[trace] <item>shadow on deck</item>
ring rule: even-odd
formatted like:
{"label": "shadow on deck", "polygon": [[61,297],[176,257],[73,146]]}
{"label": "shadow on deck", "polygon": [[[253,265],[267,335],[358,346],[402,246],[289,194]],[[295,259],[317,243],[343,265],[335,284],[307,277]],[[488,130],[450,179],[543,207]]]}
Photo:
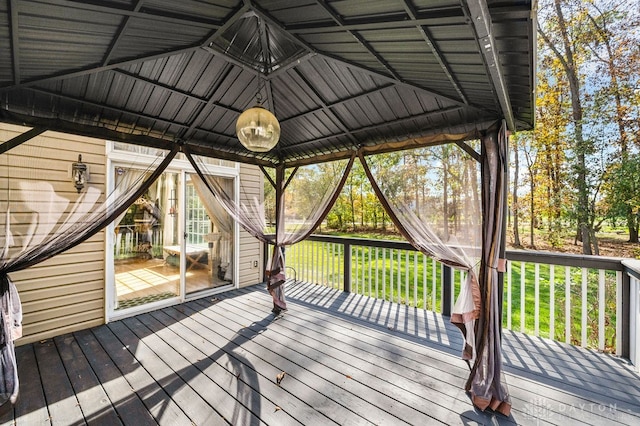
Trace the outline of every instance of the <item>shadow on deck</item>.
{"label": "shadow on deck", "polygon": [[20,398],[15,407],[2,407],[2,424],[165,424],[169,425],[338,424],[563,424],[640,424],[640,378],[619,358],[513,332],[504,332],[503,352],[506,378],[513,399],[512,417],[475,411],[462,387],[468,375],[468,367],[459,357],[461,334],[447,319],[430,312],[304,283],[290,283],[287,288],[289,311],[275,318],[271,312],[272,303],[261,285],[206,298],[17,348],[21,388]]}

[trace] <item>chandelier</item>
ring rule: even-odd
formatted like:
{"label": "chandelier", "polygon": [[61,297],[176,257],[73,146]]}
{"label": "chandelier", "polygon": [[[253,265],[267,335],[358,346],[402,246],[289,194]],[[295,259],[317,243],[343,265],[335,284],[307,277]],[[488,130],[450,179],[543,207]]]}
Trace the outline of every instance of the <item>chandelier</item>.
{"label": "chandelier", "polygon": [[236,132],[239,140],[248,150],[256,152],[268,152],[278,143],[280,135],[280,124],[274,115],[268,110],[262,107],[259,96],[257,96],[258,103],[252,107],[244,111],[238,118],[236,125]]}

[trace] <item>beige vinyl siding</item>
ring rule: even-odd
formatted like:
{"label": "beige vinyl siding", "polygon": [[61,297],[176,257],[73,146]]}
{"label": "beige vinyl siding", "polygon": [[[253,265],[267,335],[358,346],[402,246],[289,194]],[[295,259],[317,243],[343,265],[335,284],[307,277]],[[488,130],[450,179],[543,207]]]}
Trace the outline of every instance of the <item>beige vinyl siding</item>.
{"label": "beige vinyl siding", "polygon": [[[17,287],[23,306],[23,337],[15,343],[19,345],[90,327],[104,323],[105,254],[104,231],[101,231],[89,240],[66,252],[25,270],[12,273],[11,277]],[[55,132],[46,132],[0,156],[0,177],[39,179],[51,185],[57,195],[74,203],[77,193],[70,177],[70,166],[82,153],[82,161],[89,166],[91,185],[105,192],[105,141]],[[28,128],[0,123],[0,141],[4,142],[25,132]],[[8,195],[6,180],[0,179],[0,200]],[[28,217],[26,212],[15,212],[15,218]]]}
{"label": "beige vinyl siding", "polygon": [[[239,286],[242,287],[255,284],[262,281],[263,273],[263,249],[262,244],[254,237],[241,228],[240,232],[239,251]],[[263,200],[263,177],[262,173],[258,167],[244,164],[240,164],[240,177],[241,181],[240,202],[246,202],[256,197],[260,200]],[[255,261],[258,261],[258,267],[253,266]]]}

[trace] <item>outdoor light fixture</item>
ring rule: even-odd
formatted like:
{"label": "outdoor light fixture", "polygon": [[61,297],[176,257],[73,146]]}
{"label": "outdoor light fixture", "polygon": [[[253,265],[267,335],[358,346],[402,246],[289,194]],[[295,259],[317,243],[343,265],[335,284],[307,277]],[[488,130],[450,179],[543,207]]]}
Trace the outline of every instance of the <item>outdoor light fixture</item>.
{"label": "outdoor light fixture", "polygon": [[273,114],[262,106],[258,97],[258,104],[243,112],[238,118],[236,125],[236,132],[240,141],[248,150],[256,152],[266,152],[272,149],[278,142],[280,135],[280,126],[278,121]]}
{"label": "outdoor light fixture", "polygon": [[89,179],[89,175],[88,166],[82,162],[82,156],[80,153],[78,156],[78,161],[73,163],[71,168],[72,172],[72,178],[76,189],[79,194]]}

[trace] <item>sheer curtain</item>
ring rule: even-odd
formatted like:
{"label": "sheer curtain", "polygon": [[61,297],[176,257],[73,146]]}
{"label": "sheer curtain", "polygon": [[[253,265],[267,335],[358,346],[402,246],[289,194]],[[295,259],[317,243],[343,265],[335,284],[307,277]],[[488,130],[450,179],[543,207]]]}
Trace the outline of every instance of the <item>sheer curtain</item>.
{"label": "sheer curtain", "polygon": [[[211,196],[206,184],[197,174],[190,174],[195,189],[206,210],[209,217],[221,234],[213,241],[215,257],[223,263],[227,263],[228,267],[225,272],[225,279],[230,280],[233,276],[233,261],[231,245],[227,244],[224,249],[221,246],[223,242],[233,241],[234,221],[217,199]],[[225,194],[233,194],[233,179],[217,177],[211,177],[224,191]]]}
{"label": "sheer curtain", "polygon": [[[453,308],[452,319],[455,323],[462,322],[462,330],[465,340],[462,355],[465,360],[474,362],[476,357],[473,321],[478,317],[479,309],[474,302],[480,298],[478,278],[482,239],[480,181],[480,164],[454,145],[444,145],[408,153],[392,154],[392,158],[359,156],[366,174],[376,194],[398,230],[415,247],[423,253],[447,265],[466,272],[466,281]],[[450,196],[453,191],[456,197]]]}
{"label": "sheer curtain", "polygon": [[[267,175],[268,179],[275,189],[275,218],[276,228],[275,237],[268,234],[264,202],[259,202],[256,198],[240,197],[245,199],[237,203],[231,194],[222,187],[207,171],[207,164],[196,156],[192,156],[185,146],[185,154],[209,191],[241,226],[260,241],[274,245],[273,253],[267,268],[267,288],[273,299],[273,310],[275,314],[287,309],[284,285],[286,279],[284,247],[301,241],[311,234],[325,218],[339,195],[353,164],[355,153],[350,159],[292,169],[287,177],[284,167],[276,167],[274,179]],[[300,196],[308,197],[308,203],[297,202]]]}
{"label": "sheer curtain", "polygon": [[[163,158],[158,157],[157,161],[152,165],[146,178],[132,181],[128,187],[120,186],[105,197],[100,190],[89,185],[79,195],[70,197],[61,195],[51,183],[42,180],[41,176],[53,173],[48,167],[46,159],[42,159],[40,164],[37,153],[28,153],[29,149],[38,149],[21,145],[1,155],[0,161],[7,166],[8,173],[3,178],[4,183],[0,192],[0,283],[3,313],[0,317],[3,323],[0,332],[0,355],[1,359],[0,402],[15,401],[19,389],[13,342],[21,333],[21,308],[16,289],[10,278],[10,274],[37,264],[78,245],[98,232],[123,213],[158,177],[177,153],[177,147]],[[31,169],[30,176],[12,175],[10,165],[22,165],[18,170]],[[28,156],[30,164],[23,163],[25,152]]]}
{"label": "sheer curtain", "polygon": [[502,367],[501,334],[502,322],[500,304],[502,287],[501,289],[498,272],[503,272],[505,260],[500,258],[506,205],[505,196],[508,134],[504,120],[498,131],[488,132],[483,141],[482,169],[483,173],[482,210],[483,224],[482,259],[479,276],[481,297],[479,305],[481,310],[479,318],[475,325],[477,352],[477,357],[466,386],[471,393],[474,404],[483,410],[488,407],[509,416],[511,406],[510,396]]}
{"label": "sheer curtain", "polygon": [[406,239],[420,251],[452,267],[466,271],[466,280],[454,305],[451,321],[461,329],[464,339],[462,357],[469,362],[471,370],[466,386],[471,393],[474,404],[483,410],[489,407],[508,416],[510,411],[510,399],[502,370],[500,331],[501,323],[499,302],[498,267],[504,209],[503,188],[504,151],[506,144],[506,132],[504,124],[499,131],[489,131],[481,140],[480,164],[453,144],[435,147],[408,154],[395,154],[397,158],[366,158],[360,152],[360,159],[375,192],[396,226]]}

